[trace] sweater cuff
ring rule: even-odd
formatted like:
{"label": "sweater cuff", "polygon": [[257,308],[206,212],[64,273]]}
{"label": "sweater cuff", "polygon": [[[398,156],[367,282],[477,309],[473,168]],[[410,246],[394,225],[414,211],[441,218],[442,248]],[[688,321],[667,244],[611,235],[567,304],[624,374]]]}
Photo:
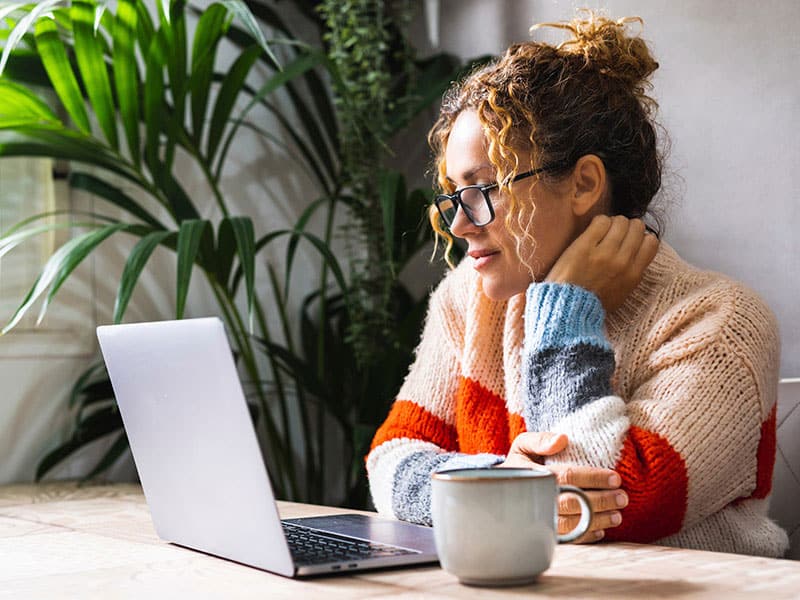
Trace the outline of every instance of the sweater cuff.
{"label": "sweater cuff", "polygon": [[611,346],[607,340],[603,329],[605,312],[597,295],[581,287],[569,284],[542,282],[529,285],[526,295],[525,320],[525,346],[528,351],[541,351],[545,349],[563,347],[583,343],[610,350]]}
{"label": "sweater cuff", "polygon": [[474,454],[463,454],[459,453],[454,455],[448,460],[440,465],[434,472],[440,472],[445,470],[460,469],[475,469],[492,467],[503,462],[505,457],[488,453]]}
{"label": "sweater cuff", "polygon": [[474,455],[455,453],[440,453],[423,451],[413,453],[400,462],[395,472],[392,488],[392,512],[399,519],[425,525],[432,526],[431,511],[431,474],[443,470],[459,468],[473,468],[490,467],[503,461],[503,457],[491,454],[480,454]]}

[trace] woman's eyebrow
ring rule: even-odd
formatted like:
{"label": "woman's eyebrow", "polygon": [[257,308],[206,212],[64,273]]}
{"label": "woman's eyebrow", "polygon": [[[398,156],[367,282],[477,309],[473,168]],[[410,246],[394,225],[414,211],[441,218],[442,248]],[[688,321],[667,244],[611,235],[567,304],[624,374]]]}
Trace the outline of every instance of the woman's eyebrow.
{"label": "woman's eyebrow", "polygon": [[[469,180],[482,170],[492,170],[493,166],[490,164],[482,164],[474,167],[468,170],[461,174],[461,180]],[[450,182],[455,184],[455,182],[449,175],[445,175],[445,178]]]}

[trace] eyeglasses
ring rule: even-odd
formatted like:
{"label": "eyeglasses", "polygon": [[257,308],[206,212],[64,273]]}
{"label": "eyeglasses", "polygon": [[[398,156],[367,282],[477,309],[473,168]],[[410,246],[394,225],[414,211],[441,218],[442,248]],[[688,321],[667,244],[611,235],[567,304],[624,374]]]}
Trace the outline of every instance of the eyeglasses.
{"label": "eyeglasses", "polygon": [[[466,186],[457,190],[452,194],[442,194],[435,196],[434,203],[443,221],[448,228],[452,227],[459,206],[473,225],[480,227],[486,226],[494,220],[495,214],[489,192],[499,187],[499,182],[491,184]],[[556,164],[538,168],[519,174],[512,179],[511,183],[557,168]]]}

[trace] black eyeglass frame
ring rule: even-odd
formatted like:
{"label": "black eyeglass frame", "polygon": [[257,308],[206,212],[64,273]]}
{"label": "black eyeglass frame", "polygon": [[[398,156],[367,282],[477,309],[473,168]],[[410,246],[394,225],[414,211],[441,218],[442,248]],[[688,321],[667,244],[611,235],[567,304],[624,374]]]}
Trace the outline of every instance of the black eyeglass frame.
{"label": "black eyeglass frame", "polygon": [[[495,183],[484,185],[475,185],[465,186],[457,190],[452,194],[439,194],[435,196],[433,201],[442,220],[449,229],[452,225],[452,221],[449,221],[441,207],[440,204],[448,200],[455,204],[457,209],[460,207],[470,222],[477,227],[484,227],[491,223],[495,218],[495,213],[493,205],[489,196],[489,191],[498,188],[500,184],[496,181]],[[484,222],[479,223],[474,220],[471,210],[462,203],[461,196],[464,190],[475,189],[480,191],[489,210],[489,218]],[[509,183],[514,183],[520,180],[551,170],[558,169],[560,164],[536,168],[516,175]]]}

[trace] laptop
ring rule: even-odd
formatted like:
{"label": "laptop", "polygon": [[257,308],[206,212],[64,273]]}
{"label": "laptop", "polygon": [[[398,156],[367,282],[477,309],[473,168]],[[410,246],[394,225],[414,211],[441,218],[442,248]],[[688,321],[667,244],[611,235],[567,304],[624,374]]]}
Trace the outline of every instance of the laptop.
{"label": "laptop", "polygon": [[97,327],[97,334],[146,499],[157,534],[165,541],[290,577],[437,562],[432,529],[395,520],[354,514],[281,520],[222,321],[215,317]]}

